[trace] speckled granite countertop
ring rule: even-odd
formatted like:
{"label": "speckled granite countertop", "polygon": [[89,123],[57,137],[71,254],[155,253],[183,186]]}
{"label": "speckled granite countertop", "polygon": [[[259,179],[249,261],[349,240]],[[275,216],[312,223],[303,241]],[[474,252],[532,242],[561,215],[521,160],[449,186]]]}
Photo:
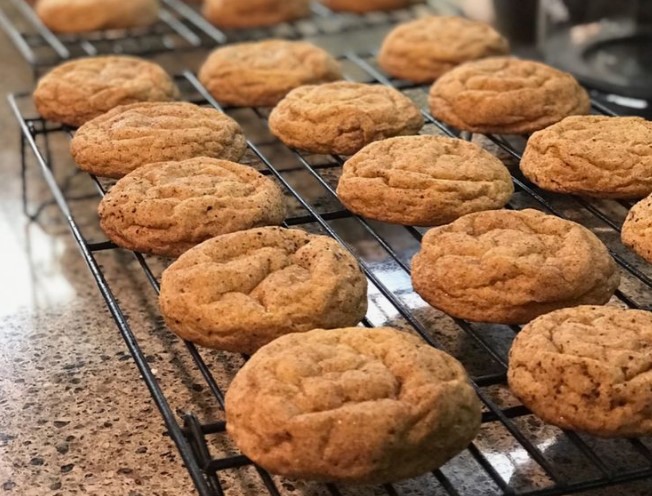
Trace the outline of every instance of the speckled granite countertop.
{"label": "speckled granite countertop", "polygon": [[[37,223],[29,223],[21,212],[17,126],[3,98],[0,102],[0,352],[0,494],[23,496],[57,496],[80,495],[115,496],[173,496],[196,494],[170,439],[165,435],[163,423],[60,214],[52,204],[44,210]],[[191,409],[204,420],[222,420],[221,412],[189,361],[181,343],[162,326],[156,307],[155,296],[129,254],[109,253],[98,255],[133,328],[147,352],[147,359],[177,412]],[[519,480],[536,481],[539,475],[518,449],[512,450],[508,436],[493,435],[493,446],[482,439],[478,441],[502,475],[518,486]],[[31,76],[22,60],[0,31],[0,60],[4,62],[0,94],[31,87]],[[497,494],[481,479],[478,468],[463,458],[449,472],[451,479],[464,480],[465,495]],[[223,477],[228,496],[261,496],[260,479],[248,468]],[[523,426],[547,454],[563,464],[569,454],[564,443],[550,444],[547,427],[525,418]],[[214,352],[203,354],[216,376],[229,379],[240,364],[240,358]],[[342,39],[326,40],[324,44],[333,50],[375,45],[382,35],[381,31]],[[590,496],[652,495],[652,480],[618,488],[587,492]],[[277,480],[284,496],[325,495],[317,485]],[[34,166],[28,174],[30,198],[41,201],[51,197]],[[402,494],[440,495],[426,478],[402,484]],[[78,202],[74,206],[77,219],[91,230],[96,223],[93,203]],[[627,465],[631,451],[615,442],[608,455],[614,466]],[[435,318],[445,341],[450,320],[428,315],[424,309],[423,319]],[[214,449],[233,453],[233,447],[224,439],[214,441]],[[366,496],[376,494],[373,490],[346,489],[345,495]],[[471,344],[462,342],[454,346],[471,349]],[[185,60],[192,67],[200,57]],[[569,473],[576,469],[569,463]]]}

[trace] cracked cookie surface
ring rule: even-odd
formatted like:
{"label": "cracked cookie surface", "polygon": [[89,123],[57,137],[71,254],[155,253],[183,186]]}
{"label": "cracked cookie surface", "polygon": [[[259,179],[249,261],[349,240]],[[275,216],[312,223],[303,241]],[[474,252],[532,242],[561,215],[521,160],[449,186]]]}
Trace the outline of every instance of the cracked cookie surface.
{"label": "cracked cookie surface", "polygon": [[310,0],[204,0],[203,14],[211,23],[224,28],[248,28],[272,25],[295,20],[309,16],[310,12]]}
{"label": "cracked cookie surface", "polygon": [[525,134],[540,130],[571,115],[588,114],[590,110],[590,100],[588,94],[571,75],[541,63],[508,57],[493,57],[463,64],[449,71],[433,84],[429,94],[429,105],[433,116],[461,130],[482,133],[513,134]]}
{"label": "cracked cookie surface", "polygon": [[396,90],[385,86],[346,82],[325,83],[327,84],[303,86],[292,91],[273,109],[269,119],[270,131],[287,145],[314,153],[351,155],[371,142],[395,136],[416,134],[423,126],[424,121],[419,109],[411,100]]}
{"label": "cracked cookie surface", "polygon": [[477,145],[461,140],[435,136],[410,136],[392,138],[372,143],[364,148],[345,163],[337,189],[338,196],[344,205],[353,212],[380,221],[407,225],[430,226],[445,224],[471,212],[501,208],[508,202],[514,190],[510,174],[502,162]]}
{"label": "cracked cookie surface", "polygon": [[179,161],[197,157],[206,157],[237,161],[245,154],[246,142],[242,129],[235,121],[220,111],[183,102],[147,102],[118,107],[86,123],[79,128],[71,142],[71,153],[77,165],[83,170],[101,176],[119,178],[144,165],[156,162]]}
{"label": "cracked cookie surface", "polygon": [[295,478],[364,483],[383,483],[414,477],[439,467],[466,447],[478,433],[481,413],[480,403],[469,383],[465,370],[454,358],[429,346],[418,338],[390,328],[349,328],[332,330],[319,330],[285,336],[264,347],[247,362],[232,382],[226,396],[227,430],[242,452],[271,472]]}
{"label": "cracked cookie surface", "polygon": [[652,435],[652,389],[650,385],[652,365],[652,316],[650,312],[607,307],[582,306],[556,311],[534,320],[517,335],[510,353],[508,377],[510,388],[519,399],[538,416],[547,422],[565,429],[578,430],[605,437],[625,436],[630,437]]}
{"label": "cracked cookie surface", "polygon": [[227,234],[209,240],[185,253],[163,273],[160,298],[161,310],[169,327],[181,337],[204,346],[236,352],[251,353],[279,336],[294,332],[303,332],[318,328],[334,328],[357,324],[365,315],[367,307],[367,281],[354,257],[334,240],[329,237],[309,234],[300,230],[267,227]]}
{"label": "cracked cookie surface", "polygon": [[383,42],[378,58],[378,62],[381,68],[393,76],[418,83],[432,82],[453,68],[465,62],[482,58],[507,54],[509,50],[509,42],[488,24],[460,17],[448,16],[432,16],[404,23],[393,29]]}
{"label": "cracked cookie surface", "polygon": [[630,210],[622,227],[621,233],[621,237],[623,244],[631,249],[648,262],[652,263],[652,195],[634,205]]}
{"label": "cracked cookie surface", "polygon": [[620,198],[624,199],[641,198],[652,193],[652,122],[636,117],[573,116],[534,134],[530,137],[520,165],[522,171],[530,180],[542,188],[550,191],[606,198]]}
{"label": "cracked cookie surface", "polygon": [[306,84],[315,84],[343,79],[339,64],[329,53],[310,43],[301,41],[267,40],[260,42],[241,43],[219,48],[212,53],[200,69],[199,78],[202,83],[211,93],[215,99],[224,104],[238,106],[274,106],[293,89]]}
{"label": "cracked cookie surface", "polygon": [[589,230],[578,224],[528,209],[521,211],[506,210],[481,212],[467,215],[446,226],[432,229],[424,236],[421,250],[413,260],[412,280],[416,291],[430,304],[455,317],[474,321],[510,324],[523,324],[545,313],[561,308],[587,304],[605,304],[618,287],[620,277],[615,263],[604,244]]}
{"label": "cracked cookie surface", "polygon": [[159,0],[38,0],[35,9],[37,14],[43,23],[53,31],[61,33],[77,33],[98,30],[133,28],[135,27],[151,25],[158,20],[159,6]]}
{"label": "cracked cookie surface", "polygon": [[361,13],[376,11],[384,11],[402,8],[409,6],[412,2],[411,0],[320,0],[320,2],[333,11],[341,11]]}
{"label": "cracked cookie surface", "polygon": [[214,236],[255,227],[280,224],[285,218],[285,204],[283,194],[275,183],[250,167],[227,161],[202,157],[179,162],[154,163],[140,168],[117,182],[104,197],[98,208],[101,227],[110,239],[120,246],[137,251],[172,257],[178,256],[194,246]]}
{"label": "cracked cookie surface", "polygon": [[156,64],[139,58],[124,56],[103,56],[72,60],[56,67],[40,79],[33,95],[37,110],[46,119],[76,127],[120,105],[150,101],[171,101],[176,99],[179,94],[177,87],[163,68]]}

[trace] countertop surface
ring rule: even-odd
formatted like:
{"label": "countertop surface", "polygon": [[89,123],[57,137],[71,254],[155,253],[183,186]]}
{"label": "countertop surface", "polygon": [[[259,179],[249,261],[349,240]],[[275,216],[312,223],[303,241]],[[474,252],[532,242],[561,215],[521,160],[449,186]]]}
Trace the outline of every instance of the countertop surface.
{"label": "countertop surface", "polygon": [[[32,85],[32,73],[0,30],[0,58],[2,65],[0,112],[0,292],[0,494],[23,496],[97,495],[102,496],[175,496],[195,493],[159,415],[60,213],[53,204],[46,205],[36,222],[30,222],[22,213],[18,129],[3,96],[9,92],[28,90]],[[164,328],[157,313],[155,295],[127,253],[113,253],[97,256],[113,286],[130,322],[147,352],[147,359],[178,412],[191,408],[205,419],[221,420],[223,415],[188,360],[181,343]],[[261,495],[260,482],[246,470],[224,479],[230,495]],[[32,161],[27,176],[31,210],[51,197]],[[231,376],[240,364],[239,359],[219,353],[208,353],[204,356],[217,374]],[[652,494],[652,480],[619,488],[584,493],[594,496]],[[82,199],[74,205],[80,222],[93,228],[96,199],[89,203]],[[309,485],[281,482],[285,494],[322,494]],[[361,45],[361,39],[330,40],[326,44],[335,51]],[[365,34],[366,43],[377,44],[382,32]],[[464,494],[487,494],[480,485]],[[518,464],[518,452],[510,454],[511,462]],[[370,495],[374,492],[357,491],[346,494]],[[197,63],[188,58],[188,66]]]}

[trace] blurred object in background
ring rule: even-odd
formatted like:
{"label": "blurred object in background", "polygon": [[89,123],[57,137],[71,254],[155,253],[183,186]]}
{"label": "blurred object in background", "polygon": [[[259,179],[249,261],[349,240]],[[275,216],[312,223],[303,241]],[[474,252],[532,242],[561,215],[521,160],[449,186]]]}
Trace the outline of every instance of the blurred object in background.
{"label": "blurred object in background", "polygon": [[547,63],[574,73],[585,85],[620,97],[620,101],[615,102],[634,108],[643,108],[652,98],[652,0],[545,0],[540,2],[539,46]]}
{"label": "blurred object in background", "polygon": [[538,0],[460,0],[460,4],[467,16],[473,19],[489,23],[493,25],[514,44],[519,45],[534,44],[536,39],[536,31],[537,9]]}

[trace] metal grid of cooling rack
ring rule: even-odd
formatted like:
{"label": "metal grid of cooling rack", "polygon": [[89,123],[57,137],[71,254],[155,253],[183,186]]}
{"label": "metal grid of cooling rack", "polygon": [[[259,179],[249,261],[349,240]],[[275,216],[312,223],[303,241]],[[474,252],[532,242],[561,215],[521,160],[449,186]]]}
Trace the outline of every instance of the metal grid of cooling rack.
{"label": "metal grid of cooling rack", "polygon": [[[409,282],[410,258],[418,248],[423,229],[395,226],[365,220],[348,212],[337,201],[334,188],[344,157],[307,155],[284,147],[265,132],[268,109],[247,109],[224,109],[241,123],[250,138],[248,163],[281,183],[295,207],[285,226],[297,226],[333,236],[357,257],[370,282],[370,310],[363,325],[397,325],[422,337],[425,341],[458,357],[469,371],[484,408],[482,433],[462,454],[437,471],[418,480],[375,488],[353,489],[332,484],[312,486],[308,494],[369,496],[374,495],[469,495],[558,496],[617,486],[628,482],[645,480],[652,492],[652,444],[649,439],[602,440],[545,426],[511,396],[505,385],[507,349],[518,327],[471,323],[448,317],[424,304],[412,290]],[[111,312],[201,496],[232,495],[225,480],[253,467],[258,482],[268,495],[287,495],[287,484],[252,464],[246,457],[216,448],[216,440],[227,439],[224,422],[203,422],[192,412],[176,416],[146,359],[146,350],[142,349],[96,257],[98,253],[119,249],[109,242],[90,243],[69,208],[73,199],[56,180],[51,168],[56,154],[46,145],[53,134],[71,135],[73,131],[24,114],[20,103],[30,95],[10,96],[10,104],[20,124],[24,170],[27,148],[31,149]],[[517,192],[508,208],[532,207],[583,223],[603,239],[623,270],[623,283],[615,298],[621,305],[647,309],[652,301],[652,270],[619,244],[618,230],[630,204],[583,199],[546,193],[531,186],[510,163]],[[349,79],[395,86],[417,102],[424,102],[427,88],[389,79],[376,69],[373,56],[347,54],[342,61]],[[229,380],[215,376],[195,345],[184,343],[189,354],[215,400],[216,407],[223,408],[223,395]],[[222,109],[189,71],[178,78],[185,100]],[[523,143],[487,135],[482,143],[507,160],[518,160]],[[133,254],[153,289],[158,292],[159,275],[145,255]],[[423,132],[457,136],[455,132],[423,111],[428,123]],[[109,183],[91,176],[100,196],[106,191]],[[598,112],[609,112],[598,104],[593,104]]]}
{"label": "metal grid of cooling rack", "polygon": [[[55,34],[42,23],[27,0],[4,0],[8,3],[0,8],[0,24],[21,54],[32,67],[36,78],[48,68],[71,58],[107,54],[128,54],[144,56],[160,53],[195,49],[201,47],[212,47],[224,43],[277,37],[295,39],[323,35],[329,35],[396,23],[411,19],[428,10],[428,6],[420,5],[389,12],[377,12],[361,15],[332,12],[317,2],[313,3],[313,14],[310,18],[267,28],[223,31],[210,24],[202,15],[198,9],[179,0],[161,0],[159,22],[150,27],[121,30],[111,30],[80,34]],[[440,9],[446,12],[460,13],[458,9],[446,0],[437,0]]]}
{"label": "metal grid of cooling rack", "polygon": [[7,4],[0,8],[0,25],[28,63],[32,66],[36,77],[42,70],[69,59],[82,56],[92,56],[110,53],[117,54],[150,55],[163,52],[195,49],[202,46],[212,46],[226,42],[226,36],[202,17],[196,10],[179,0],[162,0],[158,22],[149,27],[123,30],[110,30],[81,34],[55,34],[42,23],[31,6],[26,0],[6,0]]}

